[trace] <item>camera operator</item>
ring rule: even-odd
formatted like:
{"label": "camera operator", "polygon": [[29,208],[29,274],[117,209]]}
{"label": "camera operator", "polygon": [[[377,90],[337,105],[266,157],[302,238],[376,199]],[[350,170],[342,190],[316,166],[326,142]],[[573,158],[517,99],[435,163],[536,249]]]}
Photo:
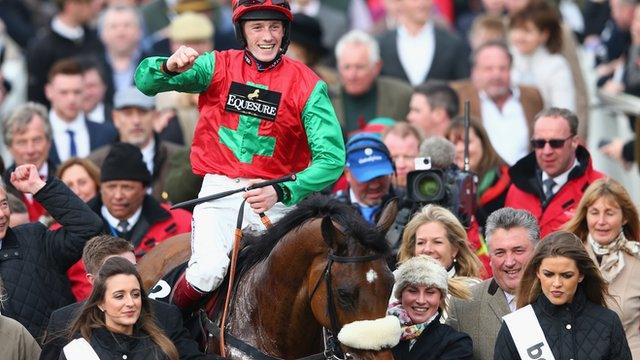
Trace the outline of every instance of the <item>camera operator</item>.
{"label": "camera operator", "polygon": [[407,193],[400,203],[401,208],[394,224],[387,235],[387,239],[394,249],[398,248],[404,227],[413,214],[426,204],[434,203],[444,207],[451,211],[465,227],[470,247],[481,260],[487,272],[487,276],[491,274],[486,248],[480,236],[480,230],[474,214],[475,210],[475,203],[476,175],[461,170],[454,164],[455,154],[455,146],[449,141],[441,137],[430,137],[423,142],[420,148],[420,158],[416,158],[416,170],[409,173],[407,177]]}
{"label": "camera operator", "polygon": [[351,137],[346,145],[347,156],[345,174],[348,184],[347,188],[336,193],[336,198],[355,207],[365,220],[372,224],[376,222],[381,210],[386,202],[395,196],[391,184],[391,178],[394,172],[393,161],[388,149],[378,135],[370,133],[360,133]]}

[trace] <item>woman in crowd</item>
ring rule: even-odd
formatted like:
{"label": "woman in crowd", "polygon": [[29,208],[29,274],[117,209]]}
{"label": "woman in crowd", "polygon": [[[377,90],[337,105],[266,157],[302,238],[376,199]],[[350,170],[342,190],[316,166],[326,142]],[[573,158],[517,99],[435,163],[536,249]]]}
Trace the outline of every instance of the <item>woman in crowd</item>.
{"label": "woman in crowd", "polygon": [[390,303],[388,314],[399,317],[402,329],[401,341],[392,350],[395,360],[419,359],[423,360],[434,359],[473,359],[473,347],[471,338],[467,334],[459,332],[440,322],[441,315],[446,309],[446,299],[448,294],[464,299],[470,299],[470,293],[465,284],[457,279],[450,279],[446,271],[439,262],[432,258],[424,255],[419,255],[402,263],[394,273],[395,279],[393,294],[398,300]]}
{"label": "woman in crowd", "polygon": [[56,172],[56,176],[72,190],[79,197],[84,201],[87,202],[97,195],[100,187],[100,169],[88,159],[72,157],[68,159],[59,166]]}
{"label": "woman in crowd", "polygon": [[142,281],[133,264],[121,257],[114,257],[105,261],[98,274],[91,294],[69,331],[70,343],[64,347],[60,359],[74,360],[79,359],[151,359],[156,360],[161,359],[178,360],[178,353],[170,339],[165,336],[155,323],[149,305],[149,300],[142,286]]}
{"label": "woman in crowd", "polygon": [[[569,232],[559,231],[546,236],[537,246],[533,256],[526,268],[520,283],[517,296],[518,315],[525,314],[532,308],[535,316],[523,319],[524,324],[510,323],[506,317],[496,340],[494,356],[494,360],[511,359],[521,359],[513,337],[518,337],[524,333],[530,333],[536,328],[536,319],[548,344],[537,346],[536,354],[544,355],[538,351],[550,351],[556,359],[615,359],[620,360],[631,359],[631,355],[621,322],[615,312],[606,308],[607,284],[577,236]],[[521,329],[512,334],[512,328],[520,328],[516,325],[521,325]],[[542,342],[541,338],[535,340],[535,344]],[[522,341],[521,346],[528,343]]]}
{"label": "woman in crowd", "polygon": [[467,241],[467,234],[465,229],[457,218],[448,210],[438,205],[428,204],[415,214],[405,228],[398,256],[399,264],[417,255],[424,254],[436,259],[447,271],[450,277],[464,277],[472,284],[477,283],[483,268],[479,259],[471,250]]}
{"label": "woman in crowd", "polygon": [[559,107],[576,111],[576,96],[570,67],[566,59],[559,53],[562,47],[562,37],[560,19],[555,9],[543,1],[538,2],[534,1],[509,17],[509,36],[513,54],[512,79],[516,84],[534,86],[539,89],[546,107]]}
{"label": "woman in crowd", "polygon": [[640,359],[640,283],[636,277],[640,270],[640,222],[638,212],[629,194],[621,184],[610,178],[597,180],[586,189],[575,215],[565,226],[566,230],[575,234],[581,239],[589,255],[598,266],[603,277],[609,285],[609,293],[613,296],[607,299],[608,306],[618,314],[621,319],[632,354],[635,359]]}
{"label": "woman in crowd", "polygon": [[[469,134],[469,166],[471,171],[478,175],[478,186],[477,190],[478,208],[475,215],[480,226],[484,227],[487,218],[494,211],[503,207],[507,192],[511,183],[508,172],[509,166],[497,153],[493,147],[486,131],[479,121],[473,119],[470,121]],[[455,162],[458,167],[464,169],[464,142],[465,134],[463,118],[457,117],[451,123],[446,133],[446,138],[454,144],[456,149]]]}

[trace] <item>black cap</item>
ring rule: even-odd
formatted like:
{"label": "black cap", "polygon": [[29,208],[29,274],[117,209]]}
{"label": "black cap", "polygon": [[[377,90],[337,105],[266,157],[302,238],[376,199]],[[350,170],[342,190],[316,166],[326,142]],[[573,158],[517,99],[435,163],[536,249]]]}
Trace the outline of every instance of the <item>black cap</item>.
{"label": "black cap", "polygon": [[140,181],[146,186],[151,183],[151,175],[143,159],[142,154],[139,148],[130,144],[121,142],[113,144],[101,167],[101,182],[105,182],[115,180],[121,180]]}

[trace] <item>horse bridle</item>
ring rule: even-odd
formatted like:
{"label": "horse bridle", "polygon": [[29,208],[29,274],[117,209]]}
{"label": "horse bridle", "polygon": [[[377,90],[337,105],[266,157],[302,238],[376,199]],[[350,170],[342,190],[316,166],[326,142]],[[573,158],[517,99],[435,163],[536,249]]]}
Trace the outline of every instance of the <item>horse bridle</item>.
{"label": "horse bridle", "polygon": [[384,257],[383,253],[365,256],[339,256],[334,254],[333,250],[330,250],[326,264],[322,274],[316,283],[309,299],[312,300],[323,279],[325,280],[327,291],[327,304],[328,312],[331,324],[331,329],[327,329],[323,327],[324,353],[324,358],[331,360],[342,360],[353,359],[352,355],[348,353],[343,353],[337,339],[337,335],[340,329],[338,322],[332,285],[332,280],[331,271],[333,263],[361,263],[376,260]]}

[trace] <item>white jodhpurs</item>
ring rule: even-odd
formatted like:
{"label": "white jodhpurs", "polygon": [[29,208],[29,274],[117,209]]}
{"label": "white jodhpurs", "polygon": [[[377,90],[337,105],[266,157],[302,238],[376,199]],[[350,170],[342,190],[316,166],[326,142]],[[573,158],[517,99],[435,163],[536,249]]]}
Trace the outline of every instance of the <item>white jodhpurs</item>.
{"label": "white jodhpurs", "polygon": [[[192,222],[191,247],[192,252],[185,275],[186,279],[191,285],[204,292],[209,292],[217,288],[225,277],[230,261],[230,254],[233,244],[238,213],[243,197],[243,191],[223,198],[197,205],[194,210]],[[249,185],[248,179],[243,178],[233,179],[220,175],[206,174],[198,198],[226,191],[242,188]],[[261,230],[265,229],[258,214],[254,213],[249,204],[245,204],[242,229]],[[289,209],[278,201],[266,214],[273,223],[279,220]]]}

